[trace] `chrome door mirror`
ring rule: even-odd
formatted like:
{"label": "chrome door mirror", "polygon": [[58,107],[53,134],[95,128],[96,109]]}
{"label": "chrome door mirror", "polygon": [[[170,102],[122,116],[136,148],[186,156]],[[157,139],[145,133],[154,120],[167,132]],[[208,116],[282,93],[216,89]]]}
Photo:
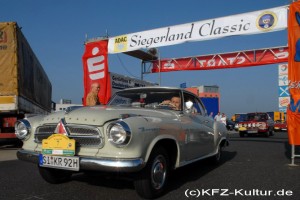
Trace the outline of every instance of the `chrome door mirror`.
{"label": "chrome door mirror", "polygon": [[185,102],[185,106],[187,114],[188,113],[190,113],[193,107],[193,102],[189,101],[187,102]]}

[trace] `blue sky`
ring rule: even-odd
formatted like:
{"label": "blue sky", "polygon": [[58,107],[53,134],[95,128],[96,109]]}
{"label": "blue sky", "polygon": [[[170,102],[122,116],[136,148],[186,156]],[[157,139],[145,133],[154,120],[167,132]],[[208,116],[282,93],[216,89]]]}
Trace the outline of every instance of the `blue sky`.
{"label": "blue sky", "polygon": [[[114,36],[197,21],[271,8],[290,4],[290,0],[258,0],[252,1],[230,0],[217,0],[213,1],[207,0],[187,0],[183,1],[175,0],[170,1],[156,0],[147,1],[137,0],[121,1],[115,0],[106,1],[88,0],[0,0],[1,6],[1,21],[16,21],[33,49],[52,83],[53,91],[52,100],[58,102],[61,98],[71,99],[73,103],[80,103],[83,95],[83,80],[82,59],[85,37],[92,38],[106,35],[106,30],[109,36]],[[278,109],[278,65],[272,65],[235,69],[204,71],[192,71],[165,73],[161,73],[161,85],[166,86],[177,86],[181,83],[186,82],[188,87],[200,85],[218,85],[221,91],[220,110],[230,115],[241,112],[273,111]],[[167,58],[191,56],[272,47],[287,45],[287,31],[280,31],[271,33],[245,36],[230,37],[222,39],[189,43],[159,48],[161,57]],[[140,61],[122,54],[109,55],[109,71],[130,76],[140,77],[141,71]],[[158,82],[159,78],[158,74],[149,74],[144,76],[144,79],[153,82]]]}

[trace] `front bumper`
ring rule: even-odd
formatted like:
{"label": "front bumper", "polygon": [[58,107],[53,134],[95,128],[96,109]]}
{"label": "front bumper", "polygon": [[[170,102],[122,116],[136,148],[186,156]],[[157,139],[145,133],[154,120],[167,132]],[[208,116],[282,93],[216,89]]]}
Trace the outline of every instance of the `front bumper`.
{"label": "front bumper", "polygon": [[[96,171],[117,172],[135,172],[140,170],[145,166],[145,162],[141,158],[131,159],[124,159],[110,158],[88,157],[80,157],[79,161],[80,165],[80,170],[91,170]],[[17,152],[17,156],[19,160],[30,162],[37,164],[39,163],[39,153],[37,152],[30,151],[24,150],[20,150]]]}
{"label": "front bumper", "polygon": [[265,133],[269,131],[268,129],[255,129],[257,128],[252,129],[248,129],[244,127],[242,127],[238,129],[240,132],[244,132],[248,134],[254,134]]}

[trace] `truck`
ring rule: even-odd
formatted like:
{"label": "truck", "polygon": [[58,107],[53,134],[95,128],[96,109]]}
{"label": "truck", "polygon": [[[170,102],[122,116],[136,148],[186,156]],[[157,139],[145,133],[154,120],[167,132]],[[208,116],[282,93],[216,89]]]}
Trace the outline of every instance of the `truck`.
{"label": "truck", "polygon": [[219,98],[202,97],[201,97],[200,98],[204,105],[207,111],[207,114],[213,113],[213,116],[217,115],[219,112]]}
{"label": "truck", "polygon": [[274,120],[272,121],[285,121],[285,113],[283,112],[277,111],[273,111],[271,112],[267,112],[269,116]]}
{"label": "truck", "polygon": [[51,112],[52,85],[48,77],[43,68],[29,44],[22,32],[21,29],[16,22],[0,22],[0,140],[12,139],[16,137],[14,133],[14,123],[19,119],[21,119],[28,115],[41,114],[47,114]]}
{"label": "truck", "polygon": [[231,117],[233,118],[231,118],[233,122],[237,122],[235,123],[241,122],[245,120],[247,116],[247,113],[236,113]]}

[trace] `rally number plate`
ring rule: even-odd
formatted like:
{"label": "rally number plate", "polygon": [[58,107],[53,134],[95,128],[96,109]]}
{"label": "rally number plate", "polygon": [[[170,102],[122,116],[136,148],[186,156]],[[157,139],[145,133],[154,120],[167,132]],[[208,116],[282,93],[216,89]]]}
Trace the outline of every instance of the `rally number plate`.
{"label": "rally number plate", "polygon": [[46,155],[40,154],[39,157],[39,166],[44,167],[48,167],[62,169],[75,171],[79,171],[79,157],[61,156]]}

